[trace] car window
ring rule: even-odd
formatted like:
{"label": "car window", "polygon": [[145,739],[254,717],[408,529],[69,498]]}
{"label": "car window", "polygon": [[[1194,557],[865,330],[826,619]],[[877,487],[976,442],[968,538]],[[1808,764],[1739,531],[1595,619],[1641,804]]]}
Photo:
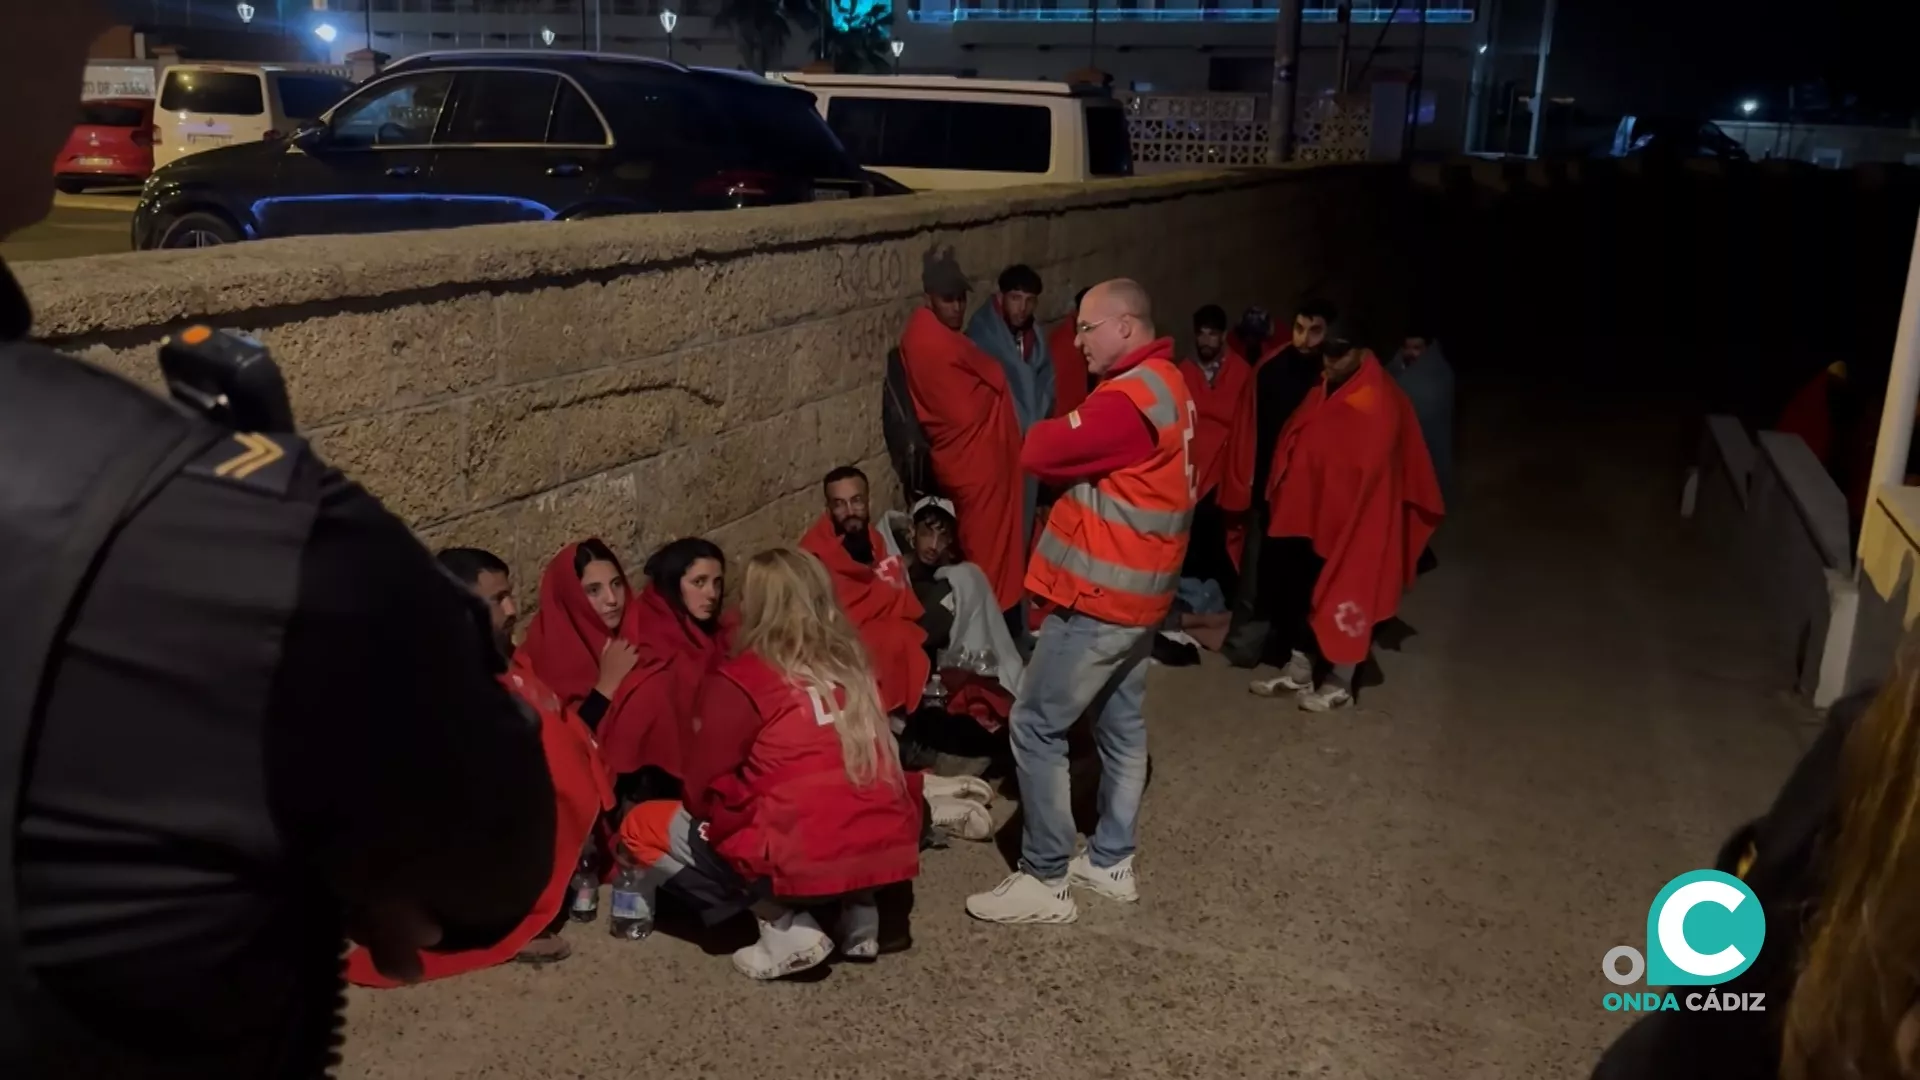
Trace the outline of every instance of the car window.
{"label": "car window", "polygon": [[1045,106],[925,99],[834,97],[829,105],[828,124],[857,162],[865,166],[1040,173],[1051,168],[1052,134],[1051,111]]}
{"label": "car window", "polygon": [[233,116],[257,116],[265,113],[265,105],[261,76],[253,73],[173,69],[168,73],[160,99],[160,108],[170,112],[187,112]]}
{"label": "car window", "polygon": [[1095,176],[1132,176],[1130,136],[1123,110],[1116,104],[1089,104],[1085,110],[1087,133],[1087,155],[1089,174]]}
{"label": "car window", "polygon": [[451,117],[437,141],[442,144],[463,145],[544,144],[560,79],[555,73],[534,71],[478,71],[461,73],[458,83],[459,89]]}
{"label": "car window", "polygon": [[812,94],[780,89],[745,85],[724,89],[719,95],[744,145],[750,163],[761,168],[816,178],[856,178],[859,174],[857,166],[818,112]]}
{"label": "car window", "polygon": [[349,93],[352,83],[334,76],[295,74],[282,74],[277,77],[277,87],[282,111],[289,120],[315,121]]}
{"label": "car window", "polygon": [[145,126],[147,122],[145,109],[135,106],[93,102],[82,104],[79,125],[122,128],[134,128]]}
{"label": "car window", "polygon": [[332,144],[344,147],[363,147],[401,145],[418,146],[430,143],[453,82],[453,75],[444,71],[399,77],[376,84],[341,106],[331,117]]}
{"label": "car window", "polygon": [[684,77],[664,77],[640,65],[618,65],[619,69],[597,73],[589,88],[614,126],[614,137],[628,150],[669,152],[690,148],[708,148],[729,138],[729,127],[692,81]]}
{"label": "car window", "polygon": [[605,145],[608,136],[601,121],[584,95],[568,81],[562,80],[547,137],[549,143],[569,145]]}

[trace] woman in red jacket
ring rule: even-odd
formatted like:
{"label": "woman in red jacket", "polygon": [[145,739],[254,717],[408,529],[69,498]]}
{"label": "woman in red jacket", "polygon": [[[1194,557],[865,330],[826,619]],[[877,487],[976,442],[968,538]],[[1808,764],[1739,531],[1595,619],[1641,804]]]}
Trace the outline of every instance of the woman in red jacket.
{"label": "woman in red jacket", "polygon": [[651,893],[667,880],[697,901],[710,925],[750,907],[759,919],[760,940],[732,957],[736,969],[754,979],[775,979],[825,961],[835,944],[804,908],[812,902],[842,898],[839,946],[848,959],[870,960],[877,956],[879,920],[873,890],[917,876],[922,817],[919,778],[903,771],[865,650],[836,601],[830,577],[813,555],[778,547],[756,556],[746,564],[734,654],[702,686],[695,712],[700,723],[683,731],[685,802],[648,802],[632,809],[620,830],[624,857],[643,869],[642,906],[651,913]]}

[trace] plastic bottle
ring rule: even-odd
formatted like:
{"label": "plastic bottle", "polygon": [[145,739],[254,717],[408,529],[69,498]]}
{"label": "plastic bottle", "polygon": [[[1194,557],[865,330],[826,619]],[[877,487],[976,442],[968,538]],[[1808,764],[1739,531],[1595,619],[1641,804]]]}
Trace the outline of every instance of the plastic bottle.
{"label": "plastic bottle", "polygon": [[626,866],[619,871],[613,881],[610,921],[610,933],[613,937],[629,940],[641,940],[649,936],[654,928],[653,914],[643,889],[642,872],[638,867]]}
{"label": "plastic bottle", "polygon": [[599,876],[594,872],[591,854],[583,854],[575,873],[569,882],[570,917],[574,922],[589,923],[595,921],[598,915],[598,896]]}

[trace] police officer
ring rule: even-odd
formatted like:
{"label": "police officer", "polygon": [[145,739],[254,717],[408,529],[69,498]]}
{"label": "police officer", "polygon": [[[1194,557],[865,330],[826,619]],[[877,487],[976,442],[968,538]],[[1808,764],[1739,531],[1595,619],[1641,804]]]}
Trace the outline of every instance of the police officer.
{"label": "police officer", "polygon": [[[316,1077],[325,1070],[337,1020],[343,935],[364,943],[389,975],[417,973],[420,950],[488,946],[516,925],[548,882],[555,807],[535,728],[494,679],[468,599],[379,501],[328,469],[291,433],[232,431],[77,360],[26,342],[31,313],[12,276],[0,265],[0,1077]],[[89,44],[108,25],[102,0],[4,4],[0,42],[0,236],[36,222],[51,208],[51,163],[71,125]]]}

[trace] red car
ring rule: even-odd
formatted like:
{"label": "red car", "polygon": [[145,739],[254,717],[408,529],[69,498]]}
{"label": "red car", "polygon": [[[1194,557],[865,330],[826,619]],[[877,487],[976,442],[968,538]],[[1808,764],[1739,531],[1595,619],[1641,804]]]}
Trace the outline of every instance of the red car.
{"label": "red car", "polygon": [[156,130],[153,123],[154,101],[147,99],[96,99],[82,102],[80,119],[55,164],[56,184],[61,191],[73,193],[92,185],[142,184],[154,168],[153,148]]}

